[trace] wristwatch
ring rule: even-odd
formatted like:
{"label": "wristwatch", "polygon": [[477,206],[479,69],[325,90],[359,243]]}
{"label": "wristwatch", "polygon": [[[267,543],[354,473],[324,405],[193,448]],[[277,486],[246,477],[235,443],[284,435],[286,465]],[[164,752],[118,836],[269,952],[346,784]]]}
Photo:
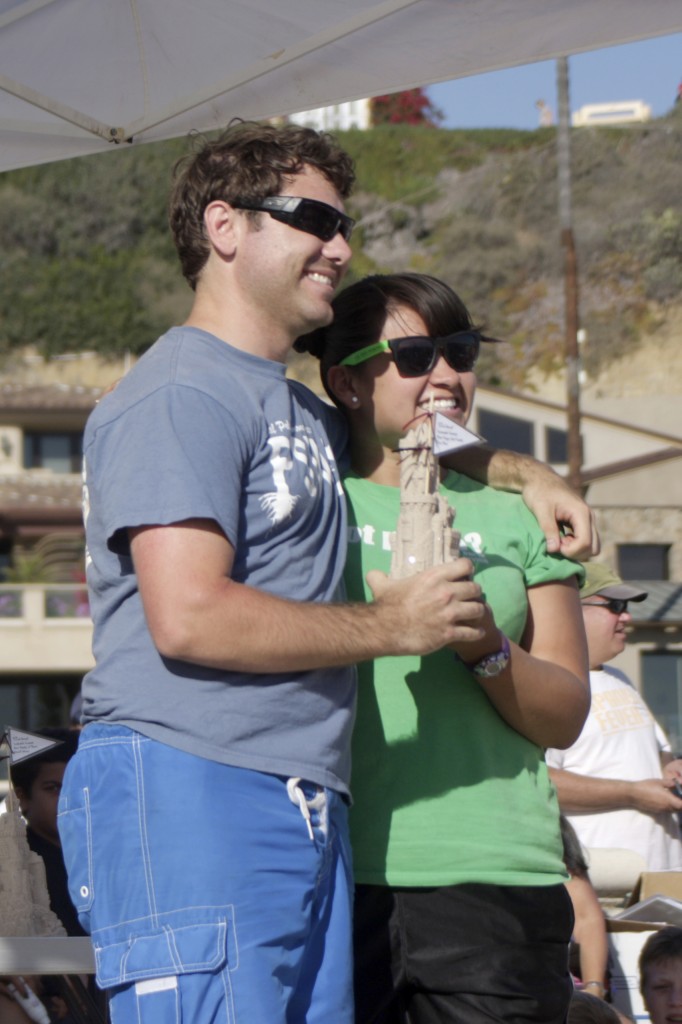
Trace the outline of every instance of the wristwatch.
{"label": "wristwatch", "polygon": [[465,666],[475,675],[482,678],[493,678],[500,674],[509,664],[511,654],[509,641],[505,635],[501,633],[501,646],[500,650],[484,656],[479,660],[472,663],[464,662]]}

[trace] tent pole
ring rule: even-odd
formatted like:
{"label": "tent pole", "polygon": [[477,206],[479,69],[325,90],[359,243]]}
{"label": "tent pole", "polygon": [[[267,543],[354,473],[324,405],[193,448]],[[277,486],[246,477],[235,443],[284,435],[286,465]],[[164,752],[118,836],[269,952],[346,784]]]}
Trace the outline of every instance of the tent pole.
{"label": "tent pole", "polygon": [[571,194],[569,78],[567,57],[560,57],[557,62],[558,117],[557,144],[559,214],[562,246],[564,250],[565,355],[566,367],[568,456],[568,481],[578,491],[582,491],[582,444],[580,430],[580,398],[578,337],[579,317],[579,305],[576,250],[572,226]]}

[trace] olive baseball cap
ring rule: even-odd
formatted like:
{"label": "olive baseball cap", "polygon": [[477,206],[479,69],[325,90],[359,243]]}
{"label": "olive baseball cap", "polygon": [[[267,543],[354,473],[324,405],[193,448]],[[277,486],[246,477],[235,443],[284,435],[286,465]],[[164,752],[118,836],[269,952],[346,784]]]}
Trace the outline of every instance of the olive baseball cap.
{"label": "olive baseball cap", "polygon": [[646,599],[648,592],[627,584],[606,564],[594,562],[584,563],[585,577],[580,589],[580,598],[584,599],[598,594],[608,598],[621,599],[638,602]]}

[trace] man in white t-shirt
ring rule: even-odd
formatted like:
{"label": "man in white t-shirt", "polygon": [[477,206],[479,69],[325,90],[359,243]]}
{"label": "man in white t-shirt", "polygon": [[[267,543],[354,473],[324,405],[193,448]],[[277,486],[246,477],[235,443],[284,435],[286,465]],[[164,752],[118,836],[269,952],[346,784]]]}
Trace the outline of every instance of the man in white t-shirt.
{"label": "man in white t-shirt", "polygon": [[667,739],[643,700],[623,673],[603,666],[624,650],[626,639],[625,628],[631,620],[627,607],[629,601],[643,601],[648,593],[625,583],[606,565],[588,562],[581,597],[589,651],[592,703],[589,716],[577,741],[567,750],[548,749],[546,758],[563,813],[568,817],[584,847],[629,849],[643,857],[648,871],[682,869],[682,842],[677,812],[682,811],[682,801],[674,787],[682,782],[682,760],[673,756]]}

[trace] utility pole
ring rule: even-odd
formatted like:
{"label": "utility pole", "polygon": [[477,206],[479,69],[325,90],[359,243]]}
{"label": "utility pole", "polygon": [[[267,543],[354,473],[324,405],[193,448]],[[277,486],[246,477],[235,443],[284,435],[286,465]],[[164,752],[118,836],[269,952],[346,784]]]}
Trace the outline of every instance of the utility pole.
{"label": "utility pole", "polygon": [[565,352],[567,399],[568,481],[577,491],[582,491],[582,447],[580,427],[580,396],[578,335],[579,321],[579,307],[576,252],[573,232],[571,207],[570,118],[568,60],[562,56],[557,61],[557,84],[558,102],[557,147],[559,215],[562,247],[564,251]]}

